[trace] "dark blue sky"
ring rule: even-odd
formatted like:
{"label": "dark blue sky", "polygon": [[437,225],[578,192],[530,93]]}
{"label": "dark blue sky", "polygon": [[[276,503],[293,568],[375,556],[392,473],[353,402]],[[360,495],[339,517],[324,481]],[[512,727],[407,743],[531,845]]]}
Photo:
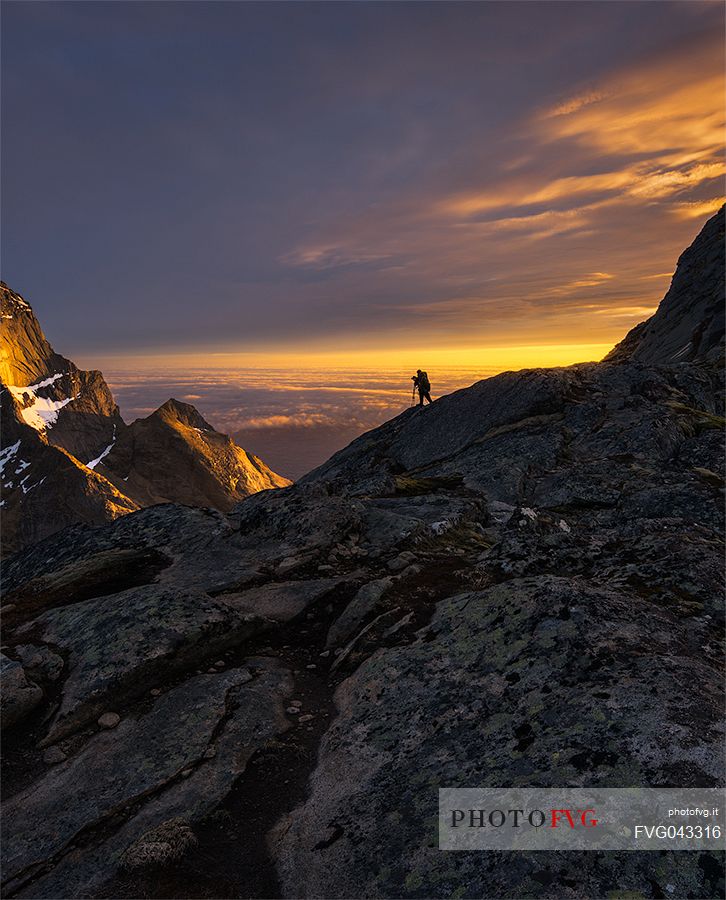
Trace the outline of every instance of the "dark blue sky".
{"label": "dark blue sky", "polygon": [[53,343],[60,352],[98,358],[119,351],[192,349],[377,348],[419,341],[423,347],[551,342],[617,337],[662,296],[678,252],[691,239],[723,192],[718,81],[723,69],[723,8],[720,3],[612,2],[538,3],[432,3],[6,2],[2,4],[3,278],[31,301]]}

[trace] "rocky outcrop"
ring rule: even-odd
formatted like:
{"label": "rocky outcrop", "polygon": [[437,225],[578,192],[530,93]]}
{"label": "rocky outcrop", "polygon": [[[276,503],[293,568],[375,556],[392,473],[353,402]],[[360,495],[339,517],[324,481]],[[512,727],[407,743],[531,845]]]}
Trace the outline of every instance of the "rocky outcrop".
{"label": "rocky outcrop", "polygon": [[[158,697],[149,711],[135,719],[125,719],[114,731],[96,733],[74,757],[53,767],[30,791],[20,793],[4,805],[4,825],[6,831],[4,875],[11,891],[19,896],[71,896],[102,884],[112,870],[125,864],[124,855],[155,828],[180,816],[188,827],[197,823],[222,800],[257,749],[288,727],[282,710],[282,698],[290,689],[289,674],[269,659],[248,659],[245,666],[216,675],[200,675]],[[117,821],[121,826],[90,846],[78,838],[94,830],[103,836],[104,826]],[[45,862],[50,858],[58,863],[48,872]]]}
{"label": "rocky outcrop", "polygon": [[148,418],[126,425],[100,372],[79,370],[71,361],[52,351],[28,302],[0,282],[0,404],[2,408],[2,448],[0,452],[3,494],[3,551],[5,555],[78,521],[99,525],[142,506],[169,501],[229,510],[236,502],[254,492],[290,484],[205,421],[193,406],[170,400]]}
{"label": "rocky outcrop", "polygon": [[3,727],[10,727],[23,719],[41,702],[43,695],[41,688],[30,680],[20,662],[8,658],[0,653],[0,676],[2,680],[2,692],[0,696],[0,717]]}
{"label": "rocky outcrop", "polygon": [[607,356],[607,360],[635,359],[654,364],[669,364],[680,361],[722,361],[724,352],[724,289],[725,257],[724,230],[725,212],[723,207],[708,221],[693,243],[680,257],[670,288],[653,317],[635,327]]}
{"label": "rocky outcrop", "polygon": [[[635,359],[502,374],[403,415],[364,435],[296,486],[253,494],[228,513],[167,504],[139,510],[105,526],[69,528],[11,558],[3,568],[4,653],[43,694],[11,730],[6,753],[6,897],[192,895],[314,897],[717,897],[723,895],[723,860],[713,853],[441,853],[437,848],[437,793],[440,786],[717,786],[723,783],[723,374],[709,357],[657,366]],[[187,409],[173,408],[164,429],[204,429]],[[113,713],[113,728],[99,731],[100,713]]]}

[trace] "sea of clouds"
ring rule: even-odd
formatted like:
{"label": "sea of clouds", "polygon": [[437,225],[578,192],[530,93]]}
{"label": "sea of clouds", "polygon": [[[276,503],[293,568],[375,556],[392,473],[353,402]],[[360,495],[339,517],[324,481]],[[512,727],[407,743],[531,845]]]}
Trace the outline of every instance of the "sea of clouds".
{"label": "sea of clouds", "polygon": [[[412,403],[412,372],[384,370],[316,369],[296,370],[274,369],[176,370],[165,369],[138,371],[118,370],[107,372],[108,381],[126,422],[146,416],[171,397],[194,405],[211,425],[233,437],[241,446],[260,457],[275,471],[294,479],[313,469],[360,434],[399,414]],[[453,367],[445,370],[429,371],[434,398],[495,374],[495,370]]]}

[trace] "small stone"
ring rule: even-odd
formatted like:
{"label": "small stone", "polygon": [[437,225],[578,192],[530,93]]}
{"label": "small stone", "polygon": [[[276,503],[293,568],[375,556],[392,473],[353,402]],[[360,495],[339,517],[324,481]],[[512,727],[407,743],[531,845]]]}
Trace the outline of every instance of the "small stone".
{"label": "small stone", "polygon": [[8,658],[4,654],[0,654],[0,671],[2,675],[2,694],[0,706],[0,715],[3,727],[15,724],[30,713],[41,701],[43,697],[43,690],[27,677],[24,669],[20,662]]}
{"label": "small stone", "polygon": [[326,650],[319,653],[320,657],[327,658],[330,654],[331,651],[330,650]]}
{"label": "small stone", "polygon": [[57,681],[63,669],[64,664],[63,659],[47,647],[38,647],[33,644],[20,644],[14,649],[29,678],[39,683],[43,681]]}
{"label": "small stone", "polygon": [[212,667],[210,667],[207,671],[208,674],[216,674],[216,669]]}
{"label": "small stone", "polygon": [[62,762],[67,759],[67,754],[58,746],[51,746],[43,753],[43,761],[49,765],[54,765]]}
{"label": "small stone", "polygon": [[314,664],[308,664],[306,667],[307,669],[312,670],[316,669],[318,665]]}
{"label": "small stone", "polygon": [[97,723],[101,728],[110,729],[117,727],[121,720],[120,715],[114,712],[106,712],[99,717]]}
{"label": "small stone", "polygon": [[16,608],[16,604],[10,603],[11,604],[7,604],[2,607],[2,612],[4,613],[8,613],[14,611]]}
{"label": "small stone", "polygon": [[275,571],[277,575],[284,575],[291,572],[305,564],[308,561],[303,557],[290,557],[283,560],[276,566]]}
{"label": "small stone", "polygon": [[299,700],[295,699],[290,701],[290,706],[297,707],[302,707],[303,703]]}
{"label": "small stone", "polygon": [[343,648],[336,648],[334,651],[334,656],[338,656],[343,652]]}
{"label": "small stone", "polygon": [[298,721],[301,723],[307,722],[312,720],[315,717],[311,714],[305,714],[300,716]]}
{"label": "small stone", "polygon": [[212,746],[205,750],[204,754],[204,758],[209,759],[214,758],[217,752],[216,747]]}
{"label": "small stone", "polygon": [[154,688],[150,690],[150,694],[153,696],[160,696],[162,692],[160,688]]}
{"label": "small stone", "polygon": [[226,664],[224,660],[219,660],[213,665],[218,668],[224,668]]}
{"label": "small stone", "polygon": [[180,773],[182,778],[187,778],[192,774],[193,770],[193,769],[189,768],[184,770]]}
{"label": "small stone", "polygon": [[287,714],[295,715],[299,714],[300,710],[298,707],[295,707],[291,706],[286,709]]}
{"label": "small stone", "polygon": [[391,571],[396,572],[401,571],[416,561],[416,556],[412,553],[407,551],[402,553],[387,563],[387,568]]}

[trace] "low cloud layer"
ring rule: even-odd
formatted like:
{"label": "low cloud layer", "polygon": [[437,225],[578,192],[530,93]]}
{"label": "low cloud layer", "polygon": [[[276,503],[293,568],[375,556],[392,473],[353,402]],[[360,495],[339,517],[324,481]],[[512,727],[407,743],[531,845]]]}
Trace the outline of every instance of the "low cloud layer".
{"label": "low cloud layer", "polygon": [[[246,449],[260,456],[276,471],[296,479],[321,463],[360,434],[396,415],[413,403],[412,390],[408,375],[399,371],[361,372],[350,370],[327,370],[263,371],[255,369],[192,371],[188,370],[142,373],[127,370],[107,372],[109,383],[126,422],[146,416],[172,396],[193,403],[214,427],[231,435]],[[461,368],[431,371],[434,397],[445,394],[492,374],[495,369]],[[194,394],[189,393],[190,384],[195,386]]]}

